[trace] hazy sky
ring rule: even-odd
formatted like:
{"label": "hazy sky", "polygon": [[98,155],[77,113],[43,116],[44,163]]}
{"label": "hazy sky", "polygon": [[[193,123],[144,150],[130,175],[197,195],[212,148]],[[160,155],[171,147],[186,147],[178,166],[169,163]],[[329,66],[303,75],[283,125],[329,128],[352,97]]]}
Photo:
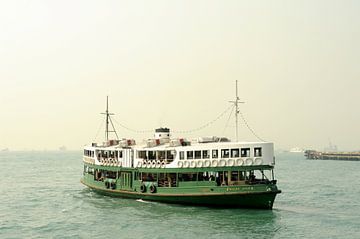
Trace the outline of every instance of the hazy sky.
{"label": "hazy sky", "polygon": [[[0,148],[21,149],[55,149],[63,145],[70,149],[81,149],[83,145],[93,141],[103,119],[99,113],[104,110],[106,95],[110,96],[110,106],[117,122],[138,130],[154,129],[159,126],[167,126],[174,130],[186,130],[198,127],[214,119],[229,106],[228,101],[234,98],[235,80],[239,80],[239,95],[246,103],[241,105],[241,109],[249,124],[260,137],[275,143],[276,148],[290,148],[296,146],[321,149],[328,145],[329,139],[341,149],[350,150],[360,149],[360,107],[360,1],[337,0],[259,1],[193,1],[88,1],[0,1]],[[229,114],[225,114],[223,118],[204,130],[183,135],[188,138],[204,135],[223,135],[235,138],[234,118],[225,129]],[[152,134],[137,134],[117,126],[120,137],[129,137],[137,139],[149,138]],[[240,120],[240,140],[257,140]],[[97,137],[97,141],[104,140],[102,130]]]}

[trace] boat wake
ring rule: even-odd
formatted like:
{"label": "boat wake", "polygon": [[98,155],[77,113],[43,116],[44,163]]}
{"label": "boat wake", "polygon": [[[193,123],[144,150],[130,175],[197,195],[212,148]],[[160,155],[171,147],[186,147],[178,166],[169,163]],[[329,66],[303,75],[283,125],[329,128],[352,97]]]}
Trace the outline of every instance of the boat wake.
{"label": "boat wake", "polygon": [[145,201],[141,199],[137,199],[136,201],[138,202],[145,203],[151,203],[153,202],[147,201]]}

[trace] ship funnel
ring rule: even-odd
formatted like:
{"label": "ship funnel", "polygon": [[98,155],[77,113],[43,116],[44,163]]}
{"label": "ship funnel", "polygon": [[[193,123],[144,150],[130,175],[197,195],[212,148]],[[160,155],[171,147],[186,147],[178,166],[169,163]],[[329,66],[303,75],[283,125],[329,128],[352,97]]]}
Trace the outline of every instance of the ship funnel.
{"label": "ship funnel", "polygon": [[157,139],[170,139],[170,129],[168,128],[157,128],[159,129],[155,129],[155,131],[154,138]]}

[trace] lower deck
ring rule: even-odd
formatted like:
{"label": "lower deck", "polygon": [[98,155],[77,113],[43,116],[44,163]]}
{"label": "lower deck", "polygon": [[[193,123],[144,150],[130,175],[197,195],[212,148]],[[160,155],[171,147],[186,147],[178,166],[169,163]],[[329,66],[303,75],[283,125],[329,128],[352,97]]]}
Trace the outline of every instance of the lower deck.
{"label": "lower deck", "polygon": [[276,182],[273,178],[273,174],[272,170],[267,170],[270,175],[270,179],[266,174],[264,169],[246,168],[216,169],[212,168],[197,170],[198,171],[186,169],[173,171],[169,170],[165,171],[160,169],[154,170],[109,167],[105,168],[92,165],[84,165],[84,175],[81,182],[96,191],[106,195],[174,203],[232,207],[241,207],[272,208],[276,194],[282,192],[277,189]]}

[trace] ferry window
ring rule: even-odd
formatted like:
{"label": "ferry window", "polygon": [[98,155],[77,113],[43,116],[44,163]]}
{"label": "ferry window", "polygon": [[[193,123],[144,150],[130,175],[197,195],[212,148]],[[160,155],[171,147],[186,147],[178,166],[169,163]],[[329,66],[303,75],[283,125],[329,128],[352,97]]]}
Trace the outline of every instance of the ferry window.
{"label": "ferry window", "polygon": [[175,155],[176,151],[172,150],[173,151],[168,150],[167,152],[166,150],[166,158],[171,160],[175,158]]}
{"label": "ferry window", "polygon": [[222,149],[221,152],[221,158],[229,158],[229,149]]}
{"label": "ferry window", "polygon": [[254,148],[254,156],[257,157],[262,157],[262,148],[260,147],[256,147],[258,148]]}
{"label": "ferry window", "polygon": [[195,159],[201,159],[201,151],[195,151]]}
{"label": "ferry window", "polygon": [[250,148],[242,148],[241,151],[241,157],[250,157]]}
{"label": "ferry window", "polygon": [[193,159],[193,151],[187,151],[187,159]]}
{"label": "ferry window", "polygon": [[138,158],[146,159],[146,151],[138,151]]}
{"label": "ferry window", "polygon": [[184,151],[180,151],[180,160],[183,160],[184,158]]}
{"label": "ferry window", "polygon": [[231,156],[232,158],[239,157],[239,149],[231,149]]}
{"label": "ferry window", "polygon": [[197,181],[197,173],[179,173],[178,176],[179,181]]}
{"label": "ferry window", "polygon": [[210,150],[203,150],[202,153],[202,158],[205,159],[210,158]]}
{"label": "ferry window", "polygon": [[123,151],[119,151],[119,158],[123,158]]}
{"label": "ferry window", "polygon": [[212,158],[218,158],[218,150],[212,150]]}
{"label": "ferry window", "polygon": [[157,155],[158,157],[156,158],[161,159],[165,159],[165,151],[157,151],[158,154]]}
{"label": "ferry window", "polygon": [[156,151],[148,151],[148,155],[149,159],[156,159]]}

